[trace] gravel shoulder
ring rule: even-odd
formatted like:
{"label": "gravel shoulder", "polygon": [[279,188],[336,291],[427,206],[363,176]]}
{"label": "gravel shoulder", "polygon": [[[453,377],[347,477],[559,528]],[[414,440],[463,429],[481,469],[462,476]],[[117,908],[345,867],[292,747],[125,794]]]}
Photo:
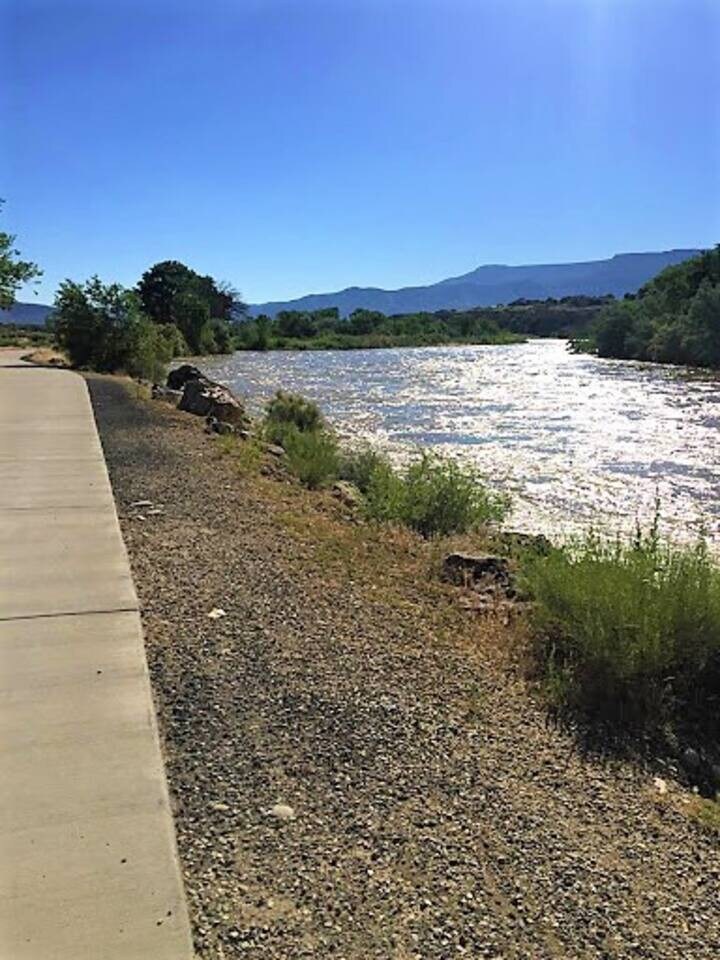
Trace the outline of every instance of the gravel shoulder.
{"label": "gravel shoulder", "polygon": [[651,774],[633,765],[582,757],[571,738],[551,725],[501,655],[514,628],[463,610],[456,593],[433,580],[431,551],[411,537],[379,535],[350,521],[332,499],[268,477],[243,476],[202,430],[202,421],[135,396],[122,380],[90,376],[89,385],[143,612],[146,643],[198,956],[202,958],[332,958],[351,960],[476,958],[709,960],[720,955],[720,861],[717,835],[700,828],[686,813],[692,798],[669,778],[667,793],[659,793]]}

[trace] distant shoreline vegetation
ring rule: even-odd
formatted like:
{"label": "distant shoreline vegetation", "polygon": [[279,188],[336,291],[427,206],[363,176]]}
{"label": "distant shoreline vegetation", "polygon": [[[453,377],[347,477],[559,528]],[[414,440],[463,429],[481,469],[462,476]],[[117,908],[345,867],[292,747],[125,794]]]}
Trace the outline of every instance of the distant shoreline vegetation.
{"label": "distant shoreline vegetation", "polygon": [[675,364],[720,370],[720,244],[714,248],[679,264],[665,268],[634,295],[628,295],[622,300],[611,303],[603,310],[586,337],[578,337],[571,343],[575,351],[595,353],[599,357]]}
{"label": "distant shoreline vegetation", "polygon": [[378,311],[359,309],[343,318],[336,307],[312,311],[280,311],[274,318],[264,315],[238,323],[235,329],[235,348],[239,350],[300,350],[363,349],[464,344],[487,344],[498,345],[524,342],[528,336],[578,336],[586,332],[604,307],[615,299],[610,295],[602,297],[576,296],[538,301],[521,299],[505,306],[387,315]]}

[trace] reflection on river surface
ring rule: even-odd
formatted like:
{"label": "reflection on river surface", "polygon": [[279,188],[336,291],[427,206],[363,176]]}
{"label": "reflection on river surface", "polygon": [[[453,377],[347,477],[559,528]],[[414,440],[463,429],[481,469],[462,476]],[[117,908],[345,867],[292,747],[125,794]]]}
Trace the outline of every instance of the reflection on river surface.
{"label": "reflection on river surface", "polygon": [[496,485],[512,491],[515,501],[512,523],[518,528],[557,534],[598,524],[610,529],[627,528],[651,516],[657,493],[665,526],[672,537],[685,538],[704,525],[710,538],[720,544],[720,381],[710,375],[664,366],[605,360],[569,353],[563,340],[541,340],[521,345],[312,352],[239,353],[206,363],[207,372],[258,404],[280,386],[316,399],[341,435],[376,442],[399,458],[420,444],[475,464]]}

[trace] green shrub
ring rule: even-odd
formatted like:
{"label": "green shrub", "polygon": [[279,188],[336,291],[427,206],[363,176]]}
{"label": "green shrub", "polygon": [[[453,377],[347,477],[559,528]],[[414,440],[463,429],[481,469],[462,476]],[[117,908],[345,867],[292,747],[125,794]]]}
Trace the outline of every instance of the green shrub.
{"label": "green shrub", "polygon": [[215,329],[211,320],[208,319],[201,327],[197,337],[197,352],[201,355],[214,354],[219,352],[215,334]]}
{"label": "green shrub", "polygon": [[350,482],[363,493],[367,492],[370,486],[371,480],[375,472],[382,469],[390,468],[389,459],[368,445],[356,449],[344,452],[341,456],[339,467],[339,475],[340,479]]}
{"label": "green shrub", "polygon": [[324,422],[319,407],[313,402],[299,395],[279,390],[266,406],[265,431],[268,438],[273,442],[283,443],[284,437],[288,427],[293,427],[300,433],[317,431],[323,428]]}
{"label": "green shrub", "polygon": [[321,487],[337,477],[339,464],[339,455],[336,441],[333,435],[326,431],[317,429],[303,431],[293,424],[285,424],[282,435],[282,444],[286,452],[288,465],[292,473],[304,484],[312,489]]}
{"label": "green shrub", "polygon": [[679,709],[686,714],[716,709],[720,686],[720,570],[701,541],[693,547],[675,547],[659,542],[656,523],[646,536],[639,531],[631,541],[606,542],[593,533],[543,557],[525,558],[522,577],[525,588],[534,600],[534,619],[538,641],[537,649],[551,695],[559,706],[578,708],[581,712],[611,722],[658,725]]}
{"label": "green shrub", "polygon": [[158,382],[164,379],[167,366],[173,358],[173,352],[172,340],[164,335],[162,328],[143,316],[138,323],[133,342],[129,347],[124,363],[124,367],[127,373],[138,378]]}
{"label": "green shrub", "polygon": [[158,329],[170,352],[171,358],[186,356],[189,354],[189,347],[182,333],[175,324],[158,324]]}
{"label": "green shrub", "polygon": [[417,531],[424,537],[442,536],[469,531],[504,518],[510,505],[507,497],[490,491],[474,469],[426,452],[399,474],[386,462],[380,464],[371,474],[366,490],[367,512],[370,517],[379,521],[401,523]]}
{"label": "green shrub", "polygon": [[173,333],[167,334],[142,312],[137,294],[117,284],[104,285],[96,276],[83,284],[66,280],[60,286],[55,302],[53,321],[57,343],[64,349],[74,366],[86,367],[103,372],[125,371],[133,375],[149,379],[160,379],[172,355]]}

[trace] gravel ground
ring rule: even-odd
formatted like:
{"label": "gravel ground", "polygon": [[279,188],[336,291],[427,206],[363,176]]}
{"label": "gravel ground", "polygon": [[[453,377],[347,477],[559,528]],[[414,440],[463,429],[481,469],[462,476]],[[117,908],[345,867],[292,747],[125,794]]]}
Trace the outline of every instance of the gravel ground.
{"label": "gravel ground", "polygon": [[[420,583],[408,584],[408,603],[370,594],[365,583],[324,570],[329,543],[316,544],[313,505],[300,515],[300,537],[288,525],[289,506],[308,494],[270,495],[267,487],[288,487],[273,480],[242,479],[202,430],[201,422],[160,404],[134,399],[120,380],[93,378],[91,392],[144,615],[146,638],[197,950],[201,958],[335,958],[339,960],[409,960],[413,958],[654,958],[717,958],[720,954],[720,862],[717,836],[700,829],[687,815],[689,797],[671,778],[663,795],[650,774],[630,765],[583,758],[567,735],[549,725],[526,691],[488,652],[490,630],[457,605],[458,636],[436,630],[440,600]],[[476,643],[466,643],[471,620]],[[145,499],[154,507],[130,507]],[[227,615],[210,619],[214,607]]]}

